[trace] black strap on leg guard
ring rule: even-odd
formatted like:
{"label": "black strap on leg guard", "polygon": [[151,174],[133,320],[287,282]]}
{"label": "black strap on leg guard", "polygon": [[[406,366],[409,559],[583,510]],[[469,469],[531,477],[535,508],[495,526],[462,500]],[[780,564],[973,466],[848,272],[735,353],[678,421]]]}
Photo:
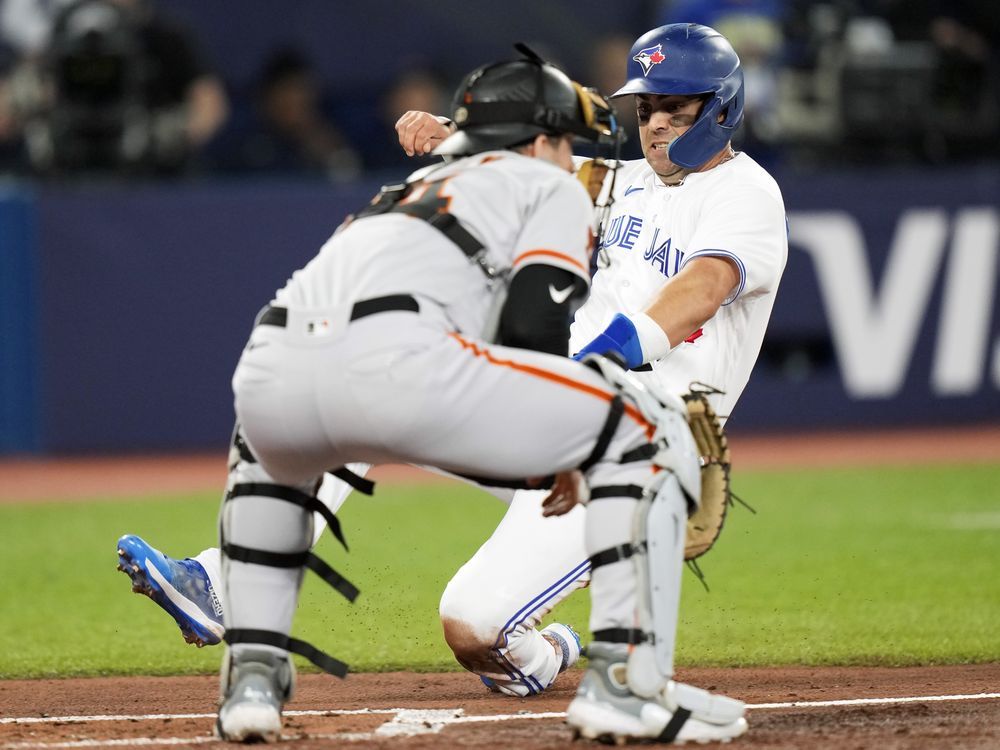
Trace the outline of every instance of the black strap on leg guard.
{"label": "black strap on leg guard", "polygon": [[353,603],[360,593],[358,589],[316,555],[308,551],[296,553],[277,553],[243,547],[236,545],[225,543],[221,546],[223,553],[232,560],[242,562],[281,568],[292,568],[305,566],[314,572],[329,585]]}
{"label": "black strap on leg guard", "polygon": [[620,461],[622,464],[652,459],[659,450],[657,444],[651,443],[647,443],[624,453],[623,454]]}
{"label": "black strap on leg guard", "polygon": [[349,485],[357,491],[370,496],[373,495],[375,484],[374,482],[363,477],[345,467],[343,467],[327,472]]}
{"label": "black strap on leg guard", "polygon": [[691,715],[691,711],[678,706],[671,719],[657,738],[658,741],[665,743],[671,743],[675,738],[688,719]]}
{"label": "black strap on leg guard", "polygon": [[580,465],[579,470],[585,473],[595,464],[602,459],[619,424],[624,411],[624,402],[621,396],[615,394],[609,405],[609,413],[592,452],[588,458]]}
{"label": "black strap on leg guard", "polygon": [[304,657],[321,669],[335,676],[342,678],[346,677],[349,667],[344,663],[305,642],[274,631],[250,629],[228,629],[224,636],[225,642],[231,646],[237,644],[262,644],[277,647]]}
{"label": "black strap on leg guard", "polygon": [[347,551],[349,550],[338,519],[330,509],[316,498],[288,486],[264,483],[241,483],[233,486],[227,495],[226,500],[244,496],[259,496],[270,497],[292,503],[306,510],[320,514],[327,523],[330,530]]}
{"label": "black strap on leg guard", "polygon": [[641,499],[644,493],[643,486],[629,484],[631,485],[612,485],[600,486],[591,488],[590,495],[590,500],[610,498],[630,497],[636,499]]}
{"label": "black strap on leg guard", "polygon": [[631,645],[638,645],[647,642],[651,644],[655,642],[655,637],[653,633],[647,633],[638,629],[632,628],[610,628],[592,632],[594,641],[617,643],[623,643]]}
{"label": "black strap on leg guard", "polygon": [[638,544],[627,543],[603,550],[590,556],[589,560],[591,565],[591,570],[629,558],[636,554],[645,553],[647,546],[645,541]]}
{"label": "black strap on leg guard", "polygon": [[[222,554],[234,561],[279,568],[294,568],[307,567],[318,575],[333,588],[353,603],[359,594],[358,589],[309,550],[289,553],[281,553],[249,548],[228,543],[223,537],[221,546]],[[281,648],[303,656],[322,669],[336,676],[343,677],[347,674],[347,665],[317,649],[310,644],[277,632],[237,628],[227,630],[225,637],[226,643],[263,643]],[[335,515],[317,499],[292,487],[266,483],[241,483],[233,486],[227,494],[225,501],[244,496],[265,497],[292,503],[307,511],[318,513],[326,520],[331,530],[347,550],[347,545]]]}

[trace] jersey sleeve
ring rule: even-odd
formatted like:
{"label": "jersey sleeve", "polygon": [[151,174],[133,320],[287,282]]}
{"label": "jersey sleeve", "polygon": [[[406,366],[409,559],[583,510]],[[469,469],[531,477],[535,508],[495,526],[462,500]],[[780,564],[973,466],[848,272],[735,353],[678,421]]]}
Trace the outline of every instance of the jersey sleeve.
{"label": "jersey sleeve", "polygon": [[787,256],[787,228],[783,203],[780,198],[763,189],[758,187],[733,193],[707,204],[699,218],[698,226],[686,251],[683,264],[700,257],[722,257],[731,260],[739,270],[739,281],[723,304],[730,304],[742,295],[755,295],[773,290],[778,284]]}
{"label": "jersey sleeve", "polygon": [[567,174],[565,178],[553,181],[543,189],[533,206],[529,206],[523,227],[516,239],[513,251],[512,271],[515,275],[520,269],[533,264],[544,264],[564,269],[583,279],[589,287],[589,262],[593,241],[592,221],[593,209],[589,199],[582,186],[573,178]]}

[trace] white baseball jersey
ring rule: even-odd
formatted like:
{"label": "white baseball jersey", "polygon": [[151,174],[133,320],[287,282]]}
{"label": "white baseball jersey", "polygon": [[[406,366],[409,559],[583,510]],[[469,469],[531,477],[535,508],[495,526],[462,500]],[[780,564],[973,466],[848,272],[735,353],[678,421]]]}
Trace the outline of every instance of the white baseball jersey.
{"label": "white baseball jersey", "polygon": [[[511,275],[529,264],[542,263],[563,268],[589,282],[588,264],[592,238],[588,229],[593,209],[585,190],[569,173],[548,162],[506,150],[486,152],[425,171],[427,176],[402,203],[428,202],[446,209],[489,250],[485,260],[503,275]],[[298,308],[316,308],[404,292],[429,298],[443,307],[451,324],[461,333],[490,340],[494,292],[482,270],[425,221],[399,212],[380,216],[378,221],[361,218],[335,233],[305,269],[299,270],[276,296],[275,304]],[[579,232],[566,232],[572,226],[584,227]]]}
{"label": "white baseball jersey", "polygon": [[667,357],[652,363],[653,374],[636,373],[640,378],[653,377],[670,392],[683,393],[696,380],[725,392],[712,398],[719,415],[728,416],[747,382],[759,352],[787,255],[787,232],[784,206],[779,188],[771,176],[746,154],[738,153],[733,159],[705,172],[689,174],[679,186],[664,186],[645,160],[626,161],[617,176],[615,201],[603,235],[603,247],[611,264],[596,273],[589,298],[577,312],[571,332],[571,347],[575,352],[604,330],[616,313],[633,314],[645,310],[662,286],[692,260],[706,255],[732,259],[739,272],[739,282],[718,312],[683,342],[676,342]]}

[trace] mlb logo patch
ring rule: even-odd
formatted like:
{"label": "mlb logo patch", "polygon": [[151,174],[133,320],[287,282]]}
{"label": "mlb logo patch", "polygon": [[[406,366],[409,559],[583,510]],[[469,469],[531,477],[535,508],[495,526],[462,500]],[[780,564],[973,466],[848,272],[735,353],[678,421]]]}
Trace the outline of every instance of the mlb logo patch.
{"label": "mlb logo patch", "polygon": [[640,64],[643,69],[644,76],[647,76],[652,67],[660,63],[665,60],[665,56],[662,52],[662,43],[657,45],[640,50],[632,59]]}

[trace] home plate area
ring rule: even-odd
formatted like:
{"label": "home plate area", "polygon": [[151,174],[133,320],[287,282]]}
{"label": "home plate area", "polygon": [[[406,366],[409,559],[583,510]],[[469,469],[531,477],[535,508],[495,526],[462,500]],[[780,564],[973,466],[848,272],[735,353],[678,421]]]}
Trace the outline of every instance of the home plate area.
{"label": "home plate area", "polygon": [[[998,748],[1000,742],[1000,664],[906,668],[855,668],[681,669],[678,679],[744,699],[748,704],[749,732],[730,746],[778,750],[863,748]],[[478,680],[465,673],[423,674],[408,673],[352,674],[343,682],[323,675],[300,675],[297,696],[287,707],[281,744],[308,749],[341,745],[357,748],[507,747],[530,748],[598,747],[595,743],[573,740],[562,718],[582,671],[573,670],[549,693],[529,699],[501,698],[480,688]],[[212,736],[218,679],[205,676],[0,681],[0,750],[103,747],[172,747],[224,745]]]}

